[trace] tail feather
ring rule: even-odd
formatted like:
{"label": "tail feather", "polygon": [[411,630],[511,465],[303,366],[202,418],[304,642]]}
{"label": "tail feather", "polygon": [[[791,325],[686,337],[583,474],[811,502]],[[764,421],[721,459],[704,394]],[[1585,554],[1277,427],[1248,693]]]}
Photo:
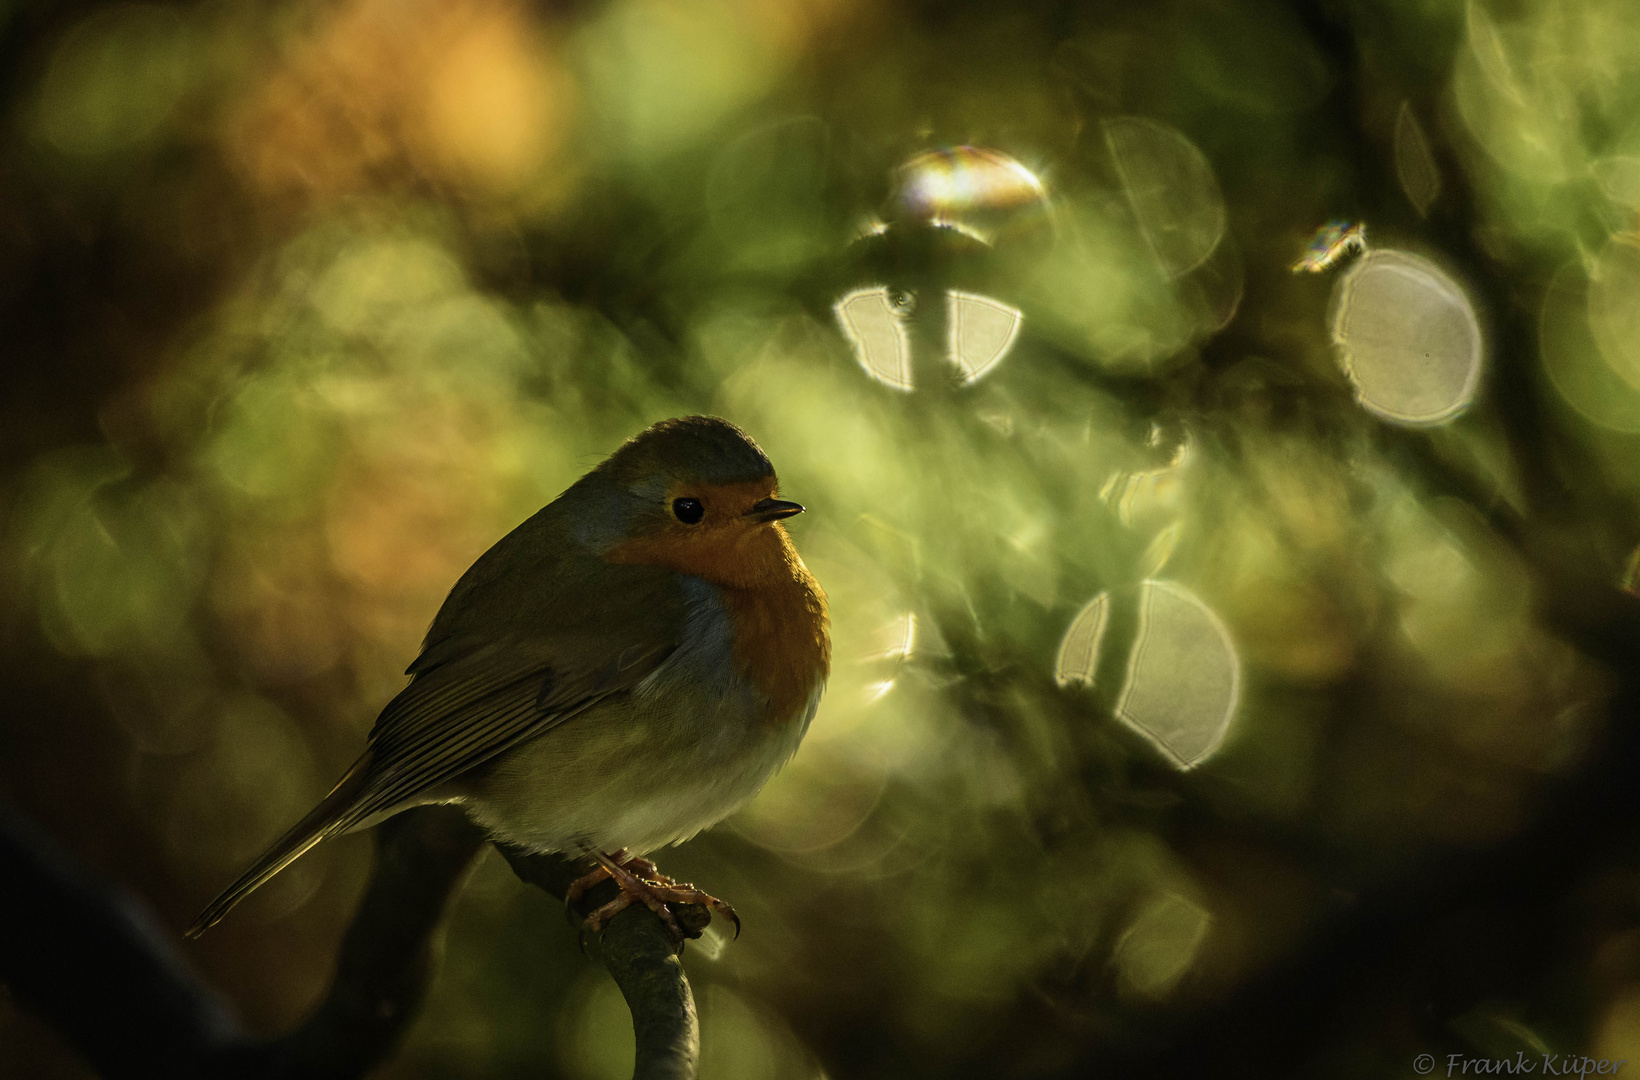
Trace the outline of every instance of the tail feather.
{"label": "tail feather", "polygon": [[208,905],[186,932],[187,937],[196,938],[218,922],[235,906],[252,892],[323,840],[346,831],[351,824],[347,816],[363,787],[370,756],[368,752],[357,761],[324,799],[273,844],[225,890]]}

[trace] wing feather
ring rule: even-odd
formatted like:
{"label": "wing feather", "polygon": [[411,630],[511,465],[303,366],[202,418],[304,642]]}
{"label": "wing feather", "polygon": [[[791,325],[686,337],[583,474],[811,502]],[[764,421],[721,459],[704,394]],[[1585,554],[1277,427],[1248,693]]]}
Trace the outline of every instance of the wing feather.
{"label": "wing feather", "polygon": [[[355,802],[337,823],[342,831],[424,794],[529,738],[534,738],[613,695],[628,692],[663,663],[680,643],[685,613],[680,588],[672,574],[640,570],[618,590],[593,588],[601,579],[593,574],[559,574],[565,583],[538,612],[492,611],[502,626],[537,625],[542,631],[487,638],[442,611],[418,660],[411,665],[412,681],[381,713],[370,735],[370,764]],[[458,615],[473,610],[472,600],[498,601],[500,596],[469,596]]]}
{"label": "wing feather", "polygon": [[418,801],[461,774],[635,686],[655,671],[680,644],[687,612],[680,580],[667,570],[635,566],[610,567],[565,531],[566,494],[497,543],[464,574],[435,618],[419,656],[407,669],[413,680],[382,711],[369,735],[369,746],[335,790],[273,845],[206,909],[188,933],[195,937],[260,885],[321,840],[369,824]]}

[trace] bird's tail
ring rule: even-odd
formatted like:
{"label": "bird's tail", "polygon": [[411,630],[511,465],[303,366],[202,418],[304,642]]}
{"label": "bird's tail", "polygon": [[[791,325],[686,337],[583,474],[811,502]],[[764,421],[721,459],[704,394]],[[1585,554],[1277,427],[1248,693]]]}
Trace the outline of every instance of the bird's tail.
{"label": "bird's tail", "polygon": [[218,922],[237,904],[255,890],[324,839],[346,831],[350,823],[345,819],[364,784],[370,756],[368,750],[348,771],[328,795],[295,825],[270,846],[240,877],[209,904],[186,932],[187,937],[196,938]]}

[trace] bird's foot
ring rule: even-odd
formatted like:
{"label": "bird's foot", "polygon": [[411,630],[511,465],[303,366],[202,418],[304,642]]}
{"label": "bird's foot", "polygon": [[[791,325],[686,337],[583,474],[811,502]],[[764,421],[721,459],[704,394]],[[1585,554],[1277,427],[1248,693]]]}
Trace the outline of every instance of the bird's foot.
{"label": "bird's foot", "polygon": [[613,879],[620,890],[619,896],[588,915],[583,924],[586,930],[595,934],[617,913],[636,902],[644,904],[663,921],[674,944],[680,944],[686,936],[699,936],[700,927],[690,927],[692,933],[685,933],[668,904],[698,904],[733,921],[738,938],[741,923],[733,907],[687,882],[680,882],[660,872],[652,861],[627,854],[624,850],[610,855],[593,852],[599,866],[573,883],[566,892],[566,904],[573,904],[590,888],[606,879]]}
{"label": "bird's foot", "polygon": [[[657,865],[651,861],[628,853],[624,848],[603,857],[594,852],[594,858],[606,858],[620,867],[635,872],[649,882],[661,885],[674,886],[680,883],[660,872]],[[592,870],[569,885],[564,898],[566,905],[572,907],[588,890],[604,881],[613,878],[601,861]]]}

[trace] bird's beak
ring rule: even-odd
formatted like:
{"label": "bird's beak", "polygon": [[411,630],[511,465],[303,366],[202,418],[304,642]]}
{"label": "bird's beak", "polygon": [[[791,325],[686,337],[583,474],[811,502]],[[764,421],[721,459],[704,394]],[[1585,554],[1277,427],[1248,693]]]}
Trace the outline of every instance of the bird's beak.
{"label": "bird's beak", "polygon": [[772,498],[766,498],[754,504],[749,512],[749,516],[756,522],[765,523],[781,520],[804,512],[805,507],[798,503]]}

